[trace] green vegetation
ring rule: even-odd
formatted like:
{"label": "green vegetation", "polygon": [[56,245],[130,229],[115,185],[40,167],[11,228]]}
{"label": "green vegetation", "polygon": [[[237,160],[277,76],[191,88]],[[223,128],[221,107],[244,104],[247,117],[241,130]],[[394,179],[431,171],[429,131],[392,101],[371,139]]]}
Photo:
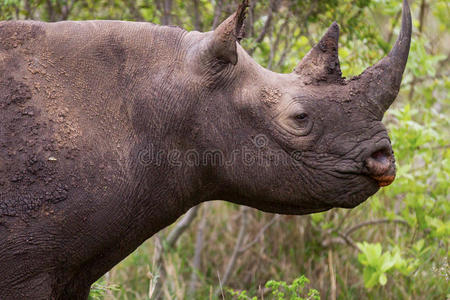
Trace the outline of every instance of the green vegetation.
{"label": "green vegetation", "polygon": [[[305,285],[309,283],[309,279],[308,279],[303,275],[293,280],[292,284],[288,284],[283,281],[277,281],[271,280],[266,283],[265,287],[270,290],[272,297],[265,297],[271,299],[283,300],[287,299],[292,300],[308,300],[312,299],[316,300],[320,300],[320,296],[318,291],[314,289],[310,289],[309,291],[304,291]],[[248,296],[246,291],[234,291],[230,289],[229,292],[233,297],[237,297],[238,300],[256,300],[259,298],[257,296],[251,297]],[[306,294],[306,298],[302,297],[303,294]]]}
{"label": "green vegetation", "polygon": [[[450,3],[446,0],[409,0],[413,14],[413,37],[410,56],[399,96],[383,120],[389,130],[396,156],[398,172],[396,181],[353,210],[337,209],[307,216],[277,216],[222,202],[205,203],[181,220],[189,222],[187,227],[171,226],[146,242],[93,286],[91,299],[148,299],[160,292],[167,299],[223,299],[255,299],[251,295],[260,299],[279,299],[316,299],[303,288],[307,281],[301,274],[309,278],[311,291],[318,290],[322,299],[445,299],[450,297],[449,278],[450,196],[450,81],[448,76],[450,68]],[[401,1],[373,0],[305,0],[253,1],[248,20],[247,37],[242,44],[260,64],[278,72],[289,72],[335,19],[341,26],[340,53],[343,75],[349,77],[357,74],[386,54],[394,42],[399,29]],[[235,1],[175,0],[139,1],[95,0],[60,0],[36,1],[0,0],[0,19],[31,19],[49,20],[114,19],[148,21],[160,24],[177,24],[189,30],[208,31],[236,9]]]}

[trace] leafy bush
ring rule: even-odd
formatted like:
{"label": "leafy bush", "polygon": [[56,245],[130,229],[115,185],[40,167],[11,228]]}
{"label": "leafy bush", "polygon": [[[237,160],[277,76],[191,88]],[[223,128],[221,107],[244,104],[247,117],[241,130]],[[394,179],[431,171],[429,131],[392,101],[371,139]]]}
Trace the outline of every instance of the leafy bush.
{"label": "leafy bush", "polygon": [[[320,300],[320,295],[318,291],[314,289],[305,290],[305,285],[309,283],[309,279],[302,275],[295,279],[291,284],[281,281],[270,280],[264,285],[271,291],[272,298],[269,297],[265,299],[288,300]],[[256,300],[258,299],[257,295],[252,297],[248,296],[246,291],[235,291],[231,289],[228,289],[228,292],[233,296],[239,300]]]}

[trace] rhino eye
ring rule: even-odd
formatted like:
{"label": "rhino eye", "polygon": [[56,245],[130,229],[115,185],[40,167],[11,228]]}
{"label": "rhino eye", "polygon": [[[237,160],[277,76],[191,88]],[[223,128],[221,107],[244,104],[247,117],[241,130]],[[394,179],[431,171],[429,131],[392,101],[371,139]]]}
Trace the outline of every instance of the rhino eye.
{"label": "rhino eye", "polygon": [[301,121],[305,120],[308,116],[306,113],[301,113],[295,116],[295,118],[296,120]]}
{"label": "rhino eye", "polygon": [[290,113],[285,115],[280,121],[284,128],[291,134],[295,136],[305,136],[309,134],[313,126],[314,121],[312,117],[302,109],[295,109],[296,111],[287,112]]}

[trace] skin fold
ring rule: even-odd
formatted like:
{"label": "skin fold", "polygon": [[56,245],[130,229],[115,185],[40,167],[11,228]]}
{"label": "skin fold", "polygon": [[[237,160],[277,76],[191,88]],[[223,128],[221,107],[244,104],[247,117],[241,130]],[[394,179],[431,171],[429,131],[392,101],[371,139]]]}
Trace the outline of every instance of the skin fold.
{"label": "skin fold", "polygon": [[390,54],[360,75],[350,79],[342,78],[337,54],[339,27],[334,22],[319,42],[290,74],[277,74],[258,65],[238,43],[242,35],[246,1],[213,32],[202,33],[144,23],[113,21],[96,21],[47,23],[26,21],[0,22],[0,271],[0,299],[86,299],[91,284],[155,233],[173,222],[191,207],[208,200],[221,199],[257,208],[264,211],[288,214],[305,214],[340,207],[353,208],[395,179],[395,162],[387,132],[381,121],[384,113],[397,95],[408,55],[411,32],[411,19],[408,4],[404,2],[401,33]]}

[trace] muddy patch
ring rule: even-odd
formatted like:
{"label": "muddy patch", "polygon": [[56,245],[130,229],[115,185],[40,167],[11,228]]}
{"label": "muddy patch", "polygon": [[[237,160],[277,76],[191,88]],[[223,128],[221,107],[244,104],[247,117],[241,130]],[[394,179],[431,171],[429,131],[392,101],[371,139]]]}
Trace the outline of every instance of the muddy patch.
{"label": "muddy patch", "polygon": [[37,38],[45,32],[39,25],[30,23],[26,23],[19,21],[5,21],[0,23],[0,50],[8,50],[12,49],[17,48],[25,44],[29,41]]}
{"label": "muddy patch", "polygon": [[42,121],[40,117],[41,113],[40,109],[32,105],[32,91],[26,84],[11,77],[0,81],[0,216],[18,216],[31,213],[36,210],[45,202],[57,203],[66,199],[69,187],[60,183],[56,150],[58,149],[53,136],[53,126],[47,121]]}

